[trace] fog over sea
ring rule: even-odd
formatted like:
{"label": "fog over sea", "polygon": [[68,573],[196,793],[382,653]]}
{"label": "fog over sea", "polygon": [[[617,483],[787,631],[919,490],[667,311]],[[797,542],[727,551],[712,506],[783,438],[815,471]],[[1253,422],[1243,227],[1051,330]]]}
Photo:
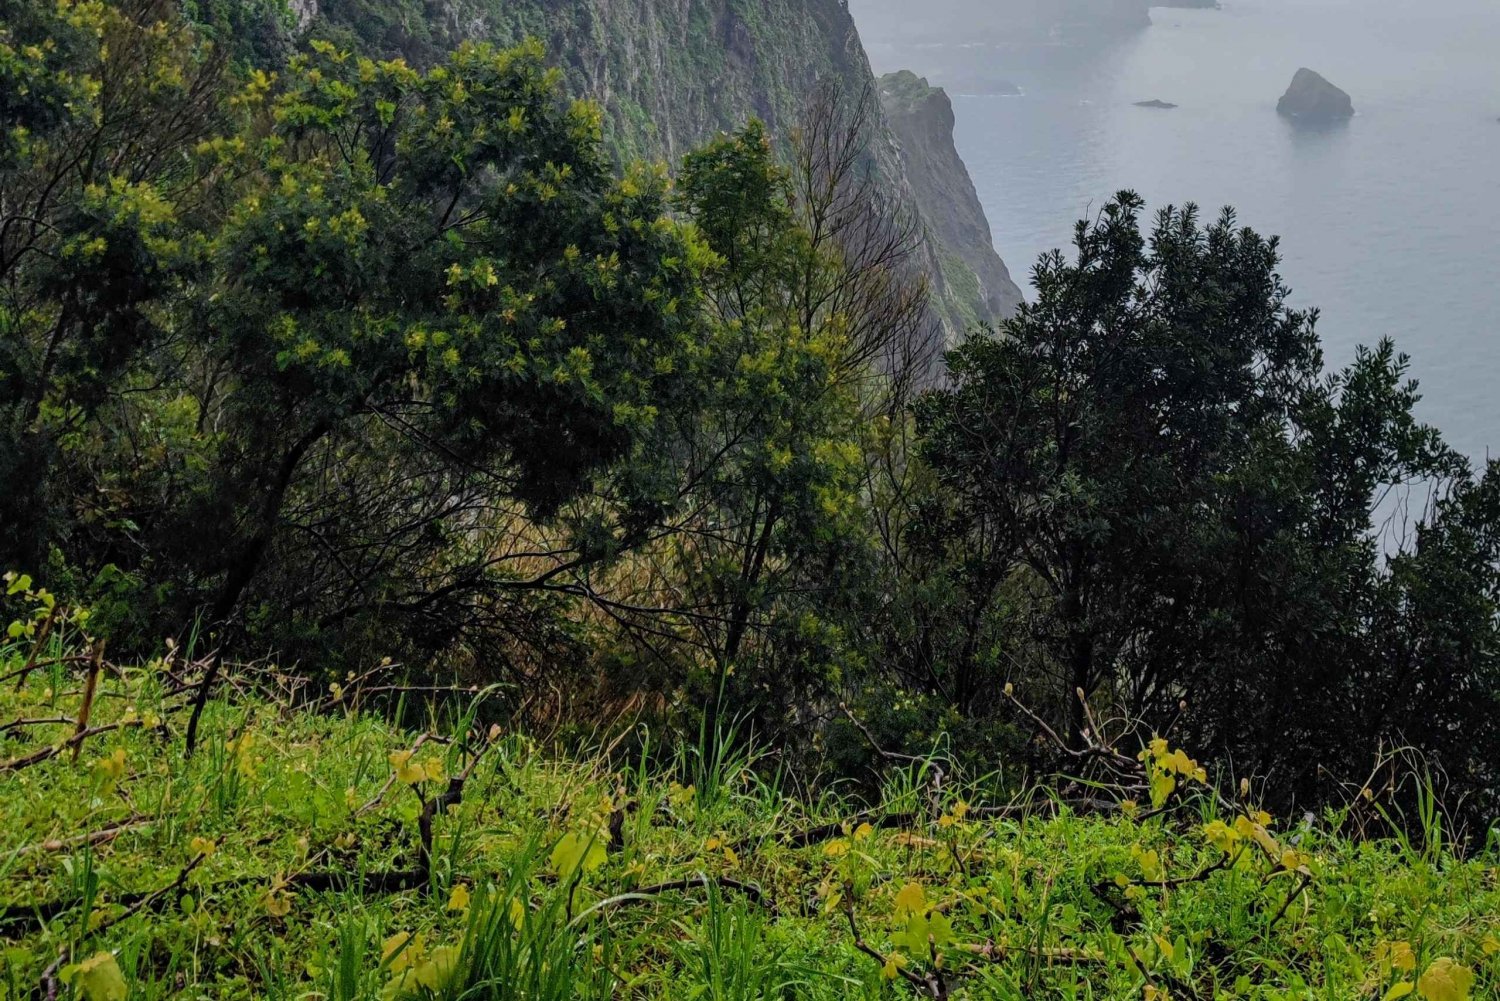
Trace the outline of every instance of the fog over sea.
{"label": "fog over sea", "polygon": [[[1356,346],[1390,334],[1410,354],[1425,397],[1418,412],[1475,459],[1500,453],[1500,0],[1226,0],[1221,11],[1154,8],[1152,28],[1108,42],[1000,47],[956,44],[905,49],[871,45],[877,71],[910,68],[951,90],[957,113],[957,141],[991,222],[998,248],[1023,287],[1038,253],[1068,244],[1073,223],[1122,187],[1135,188],[1154,206],[1192,200],[1213,216],[1224,203],[1236,206],[1243,224],[1283,236],[1284,272],[1298,305],[1318,305],[1328,365],[1341,368]],[[1316,70],[1351,94],[1358,113],[1349,124],[1327,129],[1300,128],[1275,114],[1277,100],[1300,65]],[[1178,104],[1171,111],[1134,106],[1148,99]],[[1014,82],[1021,94],[1002,97],[1003,81]]]}

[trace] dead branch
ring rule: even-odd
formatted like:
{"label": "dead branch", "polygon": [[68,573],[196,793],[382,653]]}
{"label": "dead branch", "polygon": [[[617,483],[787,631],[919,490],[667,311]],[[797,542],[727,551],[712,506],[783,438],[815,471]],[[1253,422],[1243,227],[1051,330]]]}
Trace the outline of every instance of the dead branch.
{"label": "dead branch", "polygon": [[62,744],[44,747],[30,754],[0,762],[0,773],[18,771],[54,758],[64,751],[79,747],[86,741],[95,736],[127,728],[143,726],[144,722],[140,719],[133,719],[92,727],[76,733]]}
{"label": "dead branch", "polygon": [[35,853],[55,853],[86,845],[98,845],[108,843],[126,832],[156,823],[156,819],[136,814],[125,820],[105,828],[67,838],[54,838],[23,847],[16,853],[21,855]]}
{"label": "dead branch", "polygon": [[755,904],[773,909],[758,885],[727,877],[712,877],[701,873],[691,877],[662,882],[615,896],[602,902],[600,906],[623,906],[643,902],[663,894],[701,888],[705,889],[716,887],[722,890],[731,890],[741,894]]}
{"label": "dead branch", "polygon": [[71,760],[76,763],[82,744],[82,735],[88,730],[88,724],[96,694],[99,677],[102,672],[103,648],[102,641],[95,642],[82,700],[71,745]]}
{"label": "dead branch", "polygon": [[39,630],[25,665],[17,673],[16,690],[20,691],[29,675],[36,667],[40,651],[61,611],[61,606],[55,603],[49,610]]}

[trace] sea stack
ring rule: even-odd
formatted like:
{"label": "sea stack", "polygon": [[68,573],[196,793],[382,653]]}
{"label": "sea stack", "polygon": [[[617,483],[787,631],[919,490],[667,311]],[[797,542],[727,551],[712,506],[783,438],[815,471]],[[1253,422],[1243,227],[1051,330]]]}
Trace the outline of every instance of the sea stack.
{"label": "sea stack", "polygon": [[1355,113],[1352,101],[1349,95],[1319,74],[1307,68],[1301,68],[1296,73],[1290,86],[1277,105],[1278,113],[1301,121],[1319,123],[1343,121],[1353,117]]}

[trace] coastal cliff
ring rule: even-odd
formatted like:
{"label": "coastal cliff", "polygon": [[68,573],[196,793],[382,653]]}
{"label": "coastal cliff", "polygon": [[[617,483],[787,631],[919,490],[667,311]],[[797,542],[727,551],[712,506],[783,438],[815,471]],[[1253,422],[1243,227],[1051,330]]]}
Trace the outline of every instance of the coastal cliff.
{"label": "coastal cliff", "polygon": [[906,170],[917,204],[942,252],[942,265],[950,287],[975,283],[962,300],[980,302],[990,317],[1008,316],[1023,301],[1021,292],[994,247],[992,233],[969,173],[954,144],[954,111],[948,94],[907,70],[882,77],[879,90],[886,117],[899,142]]}
{"label": "coastal cliff", "polygon": [[[876,83],[846,0],[350,0],[300,0],[295,19],[302,35],[326,37],[356,50],[402,56],[420,66],[467,39],[483,39],[506,45],[536,37],[565,71],[571,89],[599,101],[606,113],[606,140],[619,157],[674,161],[703,140],[755,117],[784,137],[796,124],[819,81],[837,80],[847,95],[874,91]],[[917,207],[928,238],[918,257],[932,289],[934,317],[945,343],[952,343],[966,328],[1005,316],[1019,298],[998,260],[981,260],[978,234],[990,230],[976,197],[954,206],[928,195],[944,188],[910,183],[910,165],[926,166],[928,151],[906,148],[883,120],[874,123],[870,152],[889,196]],[[938,159],[956,162],[949,126]],[[949,246],[946,234],[961,236],[962,245]],[[908,141],[926,141],[914,132]]]}
{"label": "coastal cliff", "polygon": [[775,133],[791,127],[816,81],[835,76],[851,90],[869,78],[869,67],[847,6],[838,0],[430,0],[306,0],[319,4],[308,30],[363,49],[399,54],[420,65],[465,40],[480,39],[507,46],[534,37],[567,72],[571,89],[600,101],[606,113],[608,139],[621,156],[676,159],[707,137],[757,116]]}

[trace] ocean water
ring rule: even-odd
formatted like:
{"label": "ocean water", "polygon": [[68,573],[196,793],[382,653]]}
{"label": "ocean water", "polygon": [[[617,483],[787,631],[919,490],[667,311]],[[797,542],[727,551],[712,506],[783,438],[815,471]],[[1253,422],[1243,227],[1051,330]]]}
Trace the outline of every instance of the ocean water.
{"label": "ocean water", "polygon": [[[1194,201],[1209,214],[1233,204],[1242,224],[1282,237],[1283,271],[1298,305],[1318,305],[1328,365],[1343,366],[1358,345],[1390,335],[1411,357],[1425,397],[1418,412],[1476,460],[1500,451],[1500,0],[1225,0],[1221,11],[1153,9],[1153,28],[1106,44],[1001,48],[957,45],[902,52],[876,48],[871,55],[882,71],[903,62],[954,90],[958,147],[970,168],[1002,254],[1023,287],[1037,254],[1069,243],[1073,224],[1121,188],[1134,188],[1153,206]],[[1275,114],[1275,104],[1300,65],[1315,69],[1352,94],[1358,117],[1328,130],[1298,127]],[[1151,98],[1178,104],[1172,111],[1134,107]],[[999,96],[1003,79],[1019,87],[1021,96]]]}

